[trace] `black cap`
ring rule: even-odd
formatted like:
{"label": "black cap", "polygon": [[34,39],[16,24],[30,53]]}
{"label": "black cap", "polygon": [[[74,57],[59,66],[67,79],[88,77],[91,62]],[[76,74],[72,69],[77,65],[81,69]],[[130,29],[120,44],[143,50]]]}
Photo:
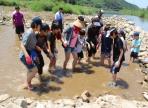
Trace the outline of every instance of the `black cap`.
{"label": "black cap", "polygon": [[134,35],[135,36],[139,36],[140,34],[140,32],[134,32],[133,36]]}
{"label": "black cap", "polygon": [[48,24],[44,23],[41,25],[41,30],[46,31],[48,31],[50,29]]}
{"label": "black cap", "polygon": [[36,17],[32,19],[32,23],[36,24],[37,25],[42,25],[42,21],[41,18],[37,17]]}

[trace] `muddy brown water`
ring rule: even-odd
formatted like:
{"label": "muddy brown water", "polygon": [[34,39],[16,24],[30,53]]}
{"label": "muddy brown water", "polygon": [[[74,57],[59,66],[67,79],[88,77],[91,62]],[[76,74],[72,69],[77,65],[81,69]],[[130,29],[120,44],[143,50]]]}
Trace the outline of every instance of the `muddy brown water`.
{"label": "muddy brown water", "polygon": [[[40,85],[36,77],[33,81],[34,85],[39,85],[34,91],[30,91],[22,89],[22,85],[26,77],[26,73],[27,71],[26,69],[19,60],[18,56],[20,49],[20,43],[16,35],[15,34],[14,29],[9,25],[5,25],[1,26],[0,24],[0,77],[1,75],[0,82],[0,94],[5,93],[7,93],[13,96],[22,96],[31,97],[39,99],[55,99],[67,97],[72,97],[76,95],[80,95],[83,91],[87,90],[91,92],[93,96],[98,96],[102,94],[108,93],[110,94],[119,95],[125,98],[130,99],[143,100],[142,94],[140,94],[144,91],[141,86],[141,85],[137,83],[137,81],[141,81],[143,78],[143,74],[136,70],[139,69],[139,68],[137,64],[131,64],[129,67],[127,64],[127,59],[125,62],[122,68],[120,73],[118,75],[120,79],[118,81],[121,86],[121,88],[109,88],[107,85],[110,80],[111,82],[111,75],[108,69],[99,65],[99,52],[97,52],[97,59],[94,60],[88,64],[89,63],[84,63],[78,66],[78,72],[73,73],[71,77],[65,77],[62,72],[62,69],[61,69],[64,58],[64,54],[63,49],[59,43],[58,46],[59,54],[58,52],[57,70],[55,74],[56,75],[50,75],[47,70],[48,70],[48,65],[49,61],[46,56],[44,56],[45,60],[44,75],[45,80],[44,84]],[[68,66],[69,70],[71,68],[71,64],[69,62]],[[126,56],[128,60],[129,53],[129,51],[126,55]],[[72,61],[71,59],[70,62]]]}

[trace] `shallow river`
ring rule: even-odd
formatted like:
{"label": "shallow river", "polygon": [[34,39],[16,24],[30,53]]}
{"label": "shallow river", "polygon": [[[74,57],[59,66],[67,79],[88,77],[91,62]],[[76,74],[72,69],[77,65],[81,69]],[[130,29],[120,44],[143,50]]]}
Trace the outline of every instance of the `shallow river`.
{"label": "shallow river", "polygon": [[[143,91],[141,87],[137,82],[142,80],[143,76],[141,75],[143,74],[136,70],[139,68],[137,64],[132,64],[129,66],[127,65],[129,54],[129,52],[126,54],[127,60],[126,60],[120,73],[119,74],[119,80],[118,82],[121,87],[116,89],[110,88],[107,85],[110,80],[111,82],[111,75],[108,69],[99,65],[100,60],[99,57],[100,53],[98,51],[96,55],[98,57],[90,63],[84,63],[78,66],[78,72],[72,74],[72,77],[64,77],[61,68],[64,58],[64,54],[63,49],[59,43],[58,45],[58,49],[59,51],[57,65],[57,71],[54,75],[50,75],[47,70],[48,68],[49,60],[45,57],[46,64],[44,70],[44,76],[46,81],[45,81],[44,85],[40,85],[37,78],[34,78],[33,83],[40,86],[41,87],[37,88],[32,92],[22,89],[22,86],[24,82],[26,74],[26,70],[19,60],[18,55],[20,50],[19,45],[20,47],[20,42],[19,42],[17,37],[14,32],[14,30],[11,25],[0,25],[0,77],[1,75],[0,82],[0,94],[4,93],[8,93],[15,96],[21,96],[32,97],[40,99],[55,99],[65,97],[72,97],[76,95],[80,95],[83,91],[87,90],[91,92],[94,96],[98,96],[100,94],[110,93],[111,94],[120,95],[124,97],[124,98],[141,100],[143,99],[141,94]],[[68,64],[68,68],[72,68],[70,64]]]}

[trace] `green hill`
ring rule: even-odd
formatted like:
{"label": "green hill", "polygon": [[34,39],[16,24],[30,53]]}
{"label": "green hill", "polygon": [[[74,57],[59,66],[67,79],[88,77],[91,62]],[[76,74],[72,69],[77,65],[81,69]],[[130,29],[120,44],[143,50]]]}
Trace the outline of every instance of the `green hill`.
{"label": "green hill", "polygon": [[[53,7],[57,6],[63,4],[61,5],[66,6],[68,4],[76,5],[80,6],[78,5],[84,6],[98,8],[102,8],[106,10],[114,10],[118,11],[124,9],[137,9],[139,8],[135,5],[129,3],[124,0],[0,0],[0,5],[7,5],[11,6],[16,5],[18,4],[23,6],[26,7],[30,6],[31,5],[35,5],[36,9],[34,10],[38,10],[38,8],[43,8],[43,10],[47,10],[51,11]],[[64,1],[67,4],[63,5]],[[46,6],[41,6],[44,5]]]}
{"label": "green hill", "polygon": [[128,9],[138,9],[138,6],[134,5],[129,3],[124,0],[63,0],[66,2],[79,5],[88,6],[93,7],[106,9],[113,10],[121,10],[125,8]]}
{"label": "green hill", "polygon": [[0,0],[0,5],[7,6],[12,6],[19,5],[22,9],[22,7],[30,9],[34,11],[50,11],[55,12],[60,8],[58,7],[63,7],[65,13],[82,14],[88,14],[88,15],[92,14],[96,14],[97,10],[100,9],[100,8],[105,10],[105,12],[110,13],[112,11],[117,11],[118,13],[125,14],[134,15],[139,16],[144,18],[148,18],[148,10],[140,9],[135,5],[129,3],[124,0]]}

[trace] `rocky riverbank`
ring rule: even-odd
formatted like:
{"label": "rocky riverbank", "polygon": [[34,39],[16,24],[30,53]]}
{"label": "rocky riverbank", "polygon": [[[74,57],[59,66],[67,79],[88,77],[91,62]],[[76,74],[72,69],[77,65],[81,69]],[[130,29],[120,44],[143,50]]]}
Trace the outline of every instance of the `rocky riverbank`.
{"label": "rocky riverbank", "polygon": [[134,22],[130,21],[129,21],[126,19],[122,17],[117,16],[114,16],[110,17],[106,17],[104,18],[104,22],[107,23],[111,24],[111,25],[120,29],[121,29],[121,28],[125,30],[126,34],[126,38],[130,44],[132,40],[132,36],[131,36],[135,31],[140,32],[140,36],[139,36],[142,41],[140,49],[140,51],[137,63],[139,63],[140,69],[136,71],[139,71],[143,73],[144,73],[143,81],[139,81],[139,82],[145,90],[146,92],[143,93],[144,97],[148,100],[148,32],[146,32],[139,27],[135,26]]}
{"label": "rocky riverbank", "polygon": [[[106,95],[98,97],[92,97],[89,95],[85,95],[89,93],[84,92],[81,96],[75,96],[74,99],[60,99],[55,101],[51,100],[35,100],[30,98],[20,97],[12,97],[8,95],[1,95],[0,98],[0,108],[28,108],[54,108],[64,108],[62,107],[71,108],[77,107],[80,108],[97,108],[101,107],[108,108],[146,108],[148,107],[147,102],[131,101],[123,99],[122,98],[118,96]],[[139,59],[138,61],[141,68],[137,70],[144,73],[143,81],[135,82],[136,83],[140,83],[145,90],[144,94],[142,95],[146,98],[144,99],[148,99],[148,33],[144,31],[139,27],[136,27],[133,22],[129,21],[122,17],[117,16],[113,16],[111,17],[104,17],[103,19],[105,23],[111,23],[111,25],[120,28],[124,28],[126,32],[127,39],[130,43],[131,41],[131,36],[129,35],[133,34],[134,31],[139,31],[140,33],[140,37],[142,40],[141,50],[139,55]],[[30,25],[31,20],[33,16],[41,16],[44,21],[45,22],[49,24],[51,23],[51,21],[53,18],[52,14],[43,12],[44,13],[35,13],[29,14],[26,11],[26,26],[29,27]],[[65,24],[70,24],[68,23],[72,21],[78,16],[74,15],[66,15],[65,18]],[[5,21],[0,21],[0,23],[5,24],[11,24],[10,15],[10,13],[9,13],[5,15]],[[85,16],[89,23],[92,16]],[[50,14],[50,18],[49,16]]]}
{"label": "rocky riverbank", "polygon": [[105,95],[97,97],[91,97],[91,94],[89,92],[85,91],[81,96],[76,96],[72,99],[61,99],[53,101],[54,100],[35,100],[30,98],[20,97],[12,97],[7,94],[1,95],[0,96],[0,108],[148,108],[148,102],[143,102],[131,100],[126,100],[118,96],[109,95]]}

